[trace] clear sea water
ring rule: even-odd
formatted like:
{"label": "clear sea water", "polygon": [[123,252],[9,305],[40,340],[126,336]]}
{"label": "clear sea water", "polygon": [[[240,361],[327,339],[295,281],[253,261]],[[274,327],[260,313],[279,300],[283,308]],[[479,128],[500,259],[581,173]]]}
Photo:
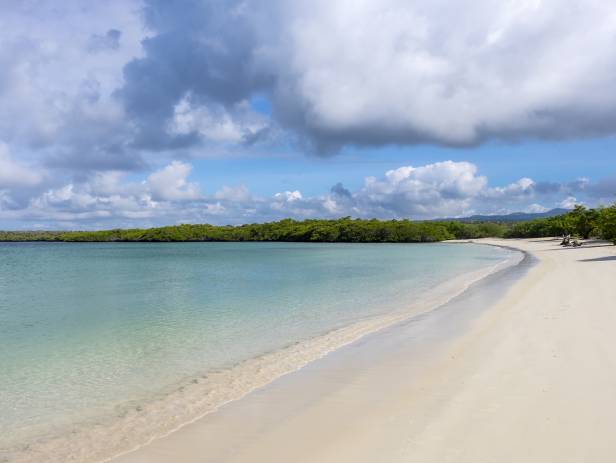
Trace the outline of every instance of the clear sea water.
{"label": "clear sea water", "polygon": [[117,411],[120,407],[169,392],[184,380],[209,371],[227,368],[238,362],[329,331],[367,317],[379,315],[416,298],[429,289],[453,277],[495,264],[510,256],[511,251],[487,246],[443,244],[321,244],[291,243],[0,243],[0,449]]}

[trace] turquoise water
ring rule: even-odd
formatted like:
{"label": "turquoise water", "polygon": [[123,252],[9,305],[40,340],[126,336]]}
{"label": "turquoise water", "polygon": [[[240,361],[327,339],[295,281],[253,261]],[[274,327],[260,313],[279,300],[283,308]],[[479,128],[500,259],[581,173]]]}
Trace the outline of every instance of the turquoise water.
{"label": "turquoise water", "polygon": [[459,274],[497,264],[512,253],[503,249],[472,245],[426,244],[189,243],[124,244],[118,243],[0,243],[0,430],[0,448],[56,432],[74,424],[116,412],[120,407],[170,392],[186,379],[212,370],[230,367],[238,362],[320,334],[370,316],[382,314],[420,296],[424,291]]}

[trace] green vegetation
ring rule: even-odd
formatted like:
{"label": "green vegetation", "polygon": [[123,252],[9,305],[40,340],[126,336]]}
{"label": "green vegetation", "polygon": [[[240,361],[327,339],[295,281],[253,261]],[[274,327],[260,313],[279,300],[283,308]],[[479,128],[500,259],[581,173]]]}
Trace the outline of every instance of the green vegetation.
{"label": "green vegetation", "polygon": [[586,239],[592,237],[602,238],[616,243],[616,204],[609,207],[596,209],[588,209],[578,204],[570,213],[558,216],[513,224],[503,236],[513,238],[529,238],[568,235]]}
{"label": "green vegetation", "polygon": [[597,224],[597,228],[600,234],[603,238],[611,241],[616,245],[616,203],[610,207],[600,210],[598,216],[596,220]]}
{"label": "green vegetation", "polygon": [[193,241],[275,241],[298,242],[433,242],[451,239],[466,239],[492,237],[526,238],[556,236],[567,234],[583,238],[598,237],[616,242],[616,204],[610,207],[597,209],[587,209],[580,205],[565,215],[517,223],[442,221],[413,222],[409,220],[391,220],[387,221],[354,219],[348,217],[332,220],[300,220],[286,219],[276,222],[235,226],[216,226],[207,224],[170,226],[146,229],[119,229],[99,231],[46,231],[0,232],[0,241],[51,241],[74,242],[170,242]]}
{"label": "green vegetation", "polygon": [[457,238],[474,238],[503,235],[507,227],[497,224],[480,223],[476,224],[466,224],[458,222],[412,222],[408,220],[392,220],[388,221],[353,219],[347,217],[334,220],[309,220],[299,221],[287,219],[276,222],[236,226],[192,225],[183,225],[146,229],[119,229],[89,232],[85,231],[57,232],[0,232],[0,241],[53,241],[76,242],[163,242],[188,241],[255,241],[320,242],[433,242]]}

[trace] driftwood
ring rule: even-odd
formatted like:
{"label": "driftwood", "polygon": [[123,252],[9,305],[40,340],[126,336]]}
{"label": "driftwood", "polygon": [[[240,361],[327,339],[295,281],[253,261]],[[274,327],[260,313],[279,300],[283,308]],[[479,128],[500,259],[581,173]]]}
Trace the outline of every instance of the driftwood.
{"label": "driftwood", "polygon": [[561,246],[572,247],[578,247],[582,246],[583,243],[581,242],[577,239],[571,240],[571,235],[563,235],[563,236],[562,240],[560,244]]}
{"label": "driftwood", "polygon": [[563,235],[562,240],[560,244],[561,246],[572,247],[579,247],[583,245],[583,242],[581,242],[577,239],[571,240],[571,235],[569,234],[567,235]]}

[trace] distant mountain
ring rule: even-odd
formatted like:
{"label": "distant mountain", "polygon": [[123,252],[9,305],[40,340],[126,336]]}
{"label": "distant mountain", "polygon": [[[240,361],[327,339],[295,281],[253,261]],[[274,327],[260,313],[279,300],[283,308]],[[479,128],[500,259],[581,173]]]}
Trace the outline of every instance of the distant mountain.
{"label": "distant mountain", "polygon": [[518,222],[562,215],[571,211],[568,209],[560,208],[556,208],[545,212],[535,213],[518,212],[504,215],[474,215],[469,217],[459,218],[455,218],[435,219],[438,221],[447,221],[452,220],[471,223],[476,222]]}

